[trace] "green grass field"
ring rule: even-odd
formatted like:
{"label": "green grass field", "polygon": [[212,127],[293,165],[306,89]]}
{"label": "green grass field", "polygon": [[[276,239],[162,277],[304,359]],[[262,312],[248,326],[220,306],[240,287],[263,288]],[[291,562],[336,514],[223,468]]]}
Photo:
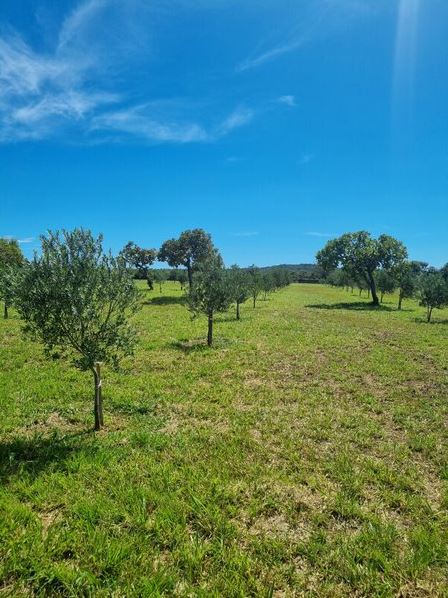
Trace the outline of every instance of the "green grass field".
{"label": "green grass field", "polygon": [[435,312],[433,325],[424,323],[424,309],[407,300],[401,313],[395,310],[395,300],[388,299],[382,309],[372,311],[365,300],[339,289],[309,285],[293,285],[258,303],[254,311],[249,303],[242,308],[242,322],[235,322],[233,311],[216,318],[216,345],[211,350],[196,341],[206,336],[206,319],[191,320],[178,288],[167,283],[164,294],[144,291],[144,306],[135,318],[141,339],[135,357],[127,361],[121,374],[104,369],[105,431],[92,433],[92,377],[61,362],[47,362],[38,346],[22,339],[18,317],[0,323],[0,406],[1,410],[0,479],[0,594],[8,596],[412,596],[448,596],[448,478],[447,453],[448,379],[448,310]]}

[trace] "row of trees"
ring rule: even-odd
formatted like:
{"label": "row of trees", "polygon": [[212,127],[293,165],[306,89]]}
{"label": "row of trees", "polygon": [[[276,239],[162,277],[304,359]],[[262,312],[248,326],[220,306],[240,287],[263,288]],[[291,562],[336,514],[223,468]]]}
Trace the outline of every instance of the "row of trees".
{"label": "row of trees", "polygon": [[[129,316],[141,306],[130,266],[131,260],[141,268],[146,268],[149,259],[147,251],[129,243],[117,258],[103,250],[102,237],[94,238],[90,231],[75,229],[74,231],[50,232],[41,238],[42,250],[29,262],[24,259],[17,242],[3,239],[0,243],[0,296],[5,302],[5,316],[9,306],[14,304],[23,320],[25,333],[42,344],[47,355],[54,358],[66,357],[78,368],[92,373],[94,382],[94,407],[95,429],[99,430],[103,424],[101,364],[109,364],[117,368],[122,358],[132,354],[136,341],[136,333],[129,323]],[[190,266],[187,306],[195,316],[205,314],[208,319],[208,345],[213,343],[213,324],[215,314],[229,309],[232,304],[236,304],[236,317],[240,320],[240,305],[252,296],[254,308],[261,292],[266,294],[289,283],[288,273],[280,271],[262,275],[258,268],[241,269],[236,266],[226,270],[221,258],[205,231],[186,232],[184,239],[192,232],[195,242],[201,237],[211,251],[190,251],[188,259]]]}
{"label": "row of trees", "polygon": [[373,304],[378,305],[383,301],[384,295],[398,291],[398,309],[401,310],[403,299],[417,297],[421,305],[427,308],[427,322],[431,320],[433,310],[448,305],[448,263],[439,271],[424,262],[409,261],[407,251],[401,242],[385,234],[376,239],[372,238],[369,233],[363,231],[355,233],[348,233],[328,242],[324,248],[317,253],[317,261],[327,274],[326,281],[333,285],[354,289],[356,286],[361,294],[364,289],[371,295]]}

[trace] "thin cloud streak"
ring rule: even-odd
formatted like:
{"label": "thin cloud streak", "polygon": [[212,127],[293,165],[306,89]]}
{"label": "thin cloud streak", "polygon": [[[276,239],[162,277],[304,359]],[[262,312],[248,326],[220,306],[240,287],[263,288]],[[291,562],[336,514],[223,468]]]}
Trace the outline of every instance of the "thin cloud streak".
{"label": "thin cloud streak", "polygon": [[333,234],[325,233],[321,232],[317,232],[311,231],[313,232],[309,232],[303,233],[307,236],[322,238],[327,238],[336,236]]}

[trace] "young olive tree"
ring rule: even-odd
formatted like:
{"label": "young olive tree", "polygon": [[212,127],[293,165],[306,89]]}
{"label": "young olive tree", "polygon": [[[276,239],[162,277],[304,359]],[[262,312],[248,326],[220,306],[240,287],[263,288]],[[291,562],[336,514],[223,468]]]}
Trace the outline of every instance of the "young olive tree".
{"label": "young olive tree", "polygon": [[372,302],[375,306],[379,305],[375,279],[375,272],[381,268],[387,271],[393,270],[407,259],[407,250],[401,242],[388,235],[382,235],[375,240],[366,230],[353,233],[347,233],[338,238],[329,241],[323,249],[318,252],[316,257],[319,265],[327,272],[341,267],[357,280],[366,282],[372,295]]}
{"label": "young olive tree", "polygon": [[250,281],[247,272],[243,270],[236,265],[233,265],[227,273],[227,279],[232,299],[236,306],[236,319],[240,321],[240,305],[248,299],[250,295]]}
{"label": "young olive tree", "polygon": [[420,305],[426,307],[427,311],[427,322],[429,323],[431,320],[433,309],[441,309],[448,305],[448,284],[442,275],[438,272],[428,272],[421,275],[419,282],[419,289]]}
{"label": "young olive tree", "polygon": [[396,286],[396,282],[392,274],[384,270],[379,270],[376,274],[375,279],[377,288],[380,293],[380,301],[382,304],[385,294],[392,294],[395,290]]}
{"label": "young olive tree", "polygon": [[418,272],[412,262],[408,262],[406,261],[394,271],[394,278],[396,282],[398,290],[398,302],[397,309],[401,311],[403,299],[413,297],[416,291],[417,281],[417,272]]}
{"label": "young olive tree", "polygon": [[208,327],[207,342],[208,346],[212,346],[213,342],[213,332],[214,314],[217,312],[224,312],[228,310],[233,300],[231,289],[229,284],[227,272],[216,259],[211,259],[202,265],[195,276],[195,284],[189,289],[188,300],[188,307],[194,316],[205,314],[208,319]]}
{"label": "young olive tree", "polygon": [[45,352],[50,356],[61,355],[69,359],[78,369],[91,371],[94,379],[94,408],[95,430],[99,430],[103,424],[102,385],[100,365],[104,363],[117,367],[122,356],[131,355],[136,338],[135,333],[128,323],[128,316],[137,309],[137,293],[131,273],[122,257],[115,258],[102,250],[102,236],[95,239],[89,230],[76,229],[72,231],[51,232],[41,237],[42,251],[23,269],[17,289],[16,303],[19,313],[25,321],[25,331],[44,345]]}
{"label": "young olive tree", "polygon": [[259,268],[253,265],[247,269],[248,276],[249,282],[249,288],[250,294],[252,298],[253,304],[253,308],[255,308],[257,299],[262,289],[262,277]]}
{"label": "young olive tree", "polygon": [[17,241],[13,239],[8,239],[0,238],[0,298],[4,303],[4,318],[8,319],[8,308],[12,305],[14,298],[14,293],[15,281],[19,271],[25,262],[22,252]]}

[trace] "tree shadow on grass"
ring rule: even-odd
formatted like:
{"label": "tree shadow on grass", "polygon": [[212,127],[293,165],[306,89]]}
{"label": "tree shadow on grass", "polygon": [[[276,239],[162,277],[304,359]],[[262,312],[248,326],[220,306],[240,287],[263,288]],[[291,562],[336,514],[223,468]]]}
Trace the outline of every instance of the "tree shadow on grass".
{"label": "tree shadow on grass", "polygon": [[161,306],[178,304],[182,305],[186,305],[186,298],[182,296],[178,297],[170,296],[163,296],[158,297],[154,297],[148,300],[143,302],[143,305],[159,305]]}
{"label": "tree shadow on grass", "polygon": [[361,302],[343,302],[345,303],[327,304],[324,303],[320,304],[311,304],[304,306],[311,309],[334,310],[341,310],[364,311],[385,311],[387,312],[396,311],[396,309],[392,307],[383,305],[376,306],[371,303]]}
{"label": "tree shadow on grass", "polygon": [[212,347],[208,347],[206,338],[187,339],[183,339],[178,341],[174,341],[168,344],[170,347],[181,351],[187,354],[195,352],[204,352],[215,349],[220,349],[228,346],[231,342],[230,340],[225,338],[214,336],[213,343]]}
{"label": "tree shadow on grass", "polygon": [[90,437],[94,438],[92,431],[88,430],[62,436],[57,430],[48,435],[38,434],[31,436],[18,436],[0,442],[0,482],[5,483],[11,478],[17,475],[21,476],[25,474],[35,478],[43,471],[49,469],[63,470],[67,459],[75,452],[88,450],[91,455],[95,450],[95,446],[90,443],[86,446],[82,441],[83,438]]}

